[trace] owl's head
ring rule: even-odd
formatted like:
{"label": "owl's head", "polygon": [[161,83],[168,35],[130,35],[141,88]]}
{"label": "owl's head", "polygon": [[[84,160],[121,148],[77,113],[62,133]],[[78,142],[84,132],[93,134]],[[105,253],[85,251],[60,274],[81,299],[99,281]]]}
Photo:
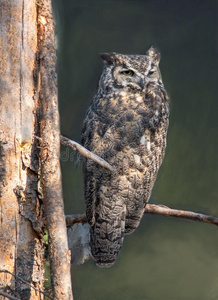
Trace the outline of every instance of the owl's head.
{"label": "owl's head", "polygon": [[103,53],[99,55],[104,60],[104,70],[100,80],[100,87],[104,88],[106,87],[110,88],[125,89],[129,91],[140,92],[145,92],[147,84],[151,82],[158,83],[156,82],[161,81],[161,77],[159,69],[160,56],[160,52],[152,46],[147,50],[145,55],[129,55],[119,54],[114,52],[108,53]]}

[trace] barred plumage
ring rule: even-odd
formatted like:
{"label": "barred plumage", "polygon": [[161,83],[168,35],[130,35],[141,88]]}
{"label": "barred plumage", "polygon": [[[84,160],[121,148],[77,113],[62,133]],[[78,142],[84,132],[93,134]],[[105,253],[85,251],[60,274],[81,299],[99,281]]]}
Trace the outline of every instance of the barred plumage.
{"label": "barred plumage", "polygon": [[100,55],[104,62],[104,69],[100,79],[98,91],[87,113],[82,130],[82,145],[104,159],[112,165],[114,169],[112,173],[89,160],[83,158],[83,164],[85,188],[86,213],[90,226],[90,245],[93,258],[98,266],[111,266],[115,261],[123,242],[124,235],[132,233],[138,226],[144,212],[144,208],[149,199],[158,171],[163,159],[165,149],[169,115],[169,100],[161,79],[159,68],[160,54],[156,48],[150,46],[145,55],[126,55],[114,53],[105,53]]}

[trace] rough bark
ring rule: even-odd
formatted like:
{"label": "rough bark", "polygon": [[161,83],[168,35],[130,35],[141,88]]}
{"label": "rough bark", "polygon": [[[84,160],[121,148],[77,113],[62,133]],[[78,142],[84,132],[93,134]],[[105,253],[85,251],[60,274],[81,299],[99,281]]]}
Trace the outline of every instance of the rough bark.
{"label": "rough bark", "polygon": [[45,0],[43,1],[38,1],[38,38],[39,42],[38,46],[40,58],[40,65],[39,94],[41,105],[41,152],[40,156],[41,162],[42,181],[44,198],[45,212],[49,241],[49,255],[53,298],[58,300],[62,299],[67,300],[73,299],[71,286],[70,263],[70,254],[68,248],[66,227],[63,203],[62,190],[61,173],[59,160],[60,150],[60,139],[59,120],[57,94],[56,75],[55,69],[56,59],[56,55],[54,45],[54,26],[52,16],[51,0]]}
{"label": "rough bark", "polygon": [[[38,289],[43,290],[44,273],[43,262],[44,249],[42,241],[42,223],[41,202],[39,198],[38,183],[38,140],[34,137],[38,135],[38,103],[34,96],[35,83],[33,77],[35,67],[37,47],[37,18],[35,0],[0,0],[0,103],[1,107],[0,122],[0,270],[6,270],[25,280]],[[0,286],[1,290],[21,299],[43,299],[43,295],[9,273],[0,272]],[[3,295],[0,299],[6,299]]]}

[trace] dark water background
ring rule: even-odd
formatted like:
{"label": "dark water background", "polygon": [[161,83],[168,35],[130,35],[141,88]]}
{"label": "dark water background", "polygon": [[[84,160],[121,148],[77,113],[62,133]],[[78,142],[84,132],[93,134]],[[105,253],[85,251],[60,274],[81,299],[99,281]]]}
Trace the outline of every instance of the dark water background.
{"label": "dark water background", "polygon": [[[122,53],[143,54],[149,45],[154,44],[161,49],[162,58],[160,66],[164,83],[171,99],[171,114],[166,155],[155,185],[150,202],[167,205],[174,208],[190,210],[218,216],[218,95],[217,91],[218,9],[218,2],[213,0],[207,1],[168,1],[98,0],[53,0],[56,23],[59,85],[59,96],[62,134],[80,142],[81,127],[84,115],[97,88],[97,82],[102,69],[102,62],[98,56],[100,52],[114,51]],[[190,300],[207,300],[218,299],[218,228],[211,225],[184,220],[151,215],[146,215],[134,234],[126,238],[120,255],[115,265],[109,269],[100,269],[94,266],[93,262],[88,262],[82,266],[71,268],[75,300]],[[85,211],[81,169],[75,167],[75,157],[63,147],[62,152],[63,182],[66,213],[81,213]]]}

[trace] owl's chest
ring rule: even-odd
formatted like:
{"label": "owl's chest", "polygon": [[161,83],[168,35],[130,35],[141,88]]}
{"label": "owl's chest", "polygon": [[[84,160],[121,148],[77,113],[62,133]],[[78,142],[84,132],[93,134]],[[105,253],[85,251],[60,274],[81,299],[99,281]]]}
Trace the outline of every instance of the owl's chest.
{"label": "owl's chest", "polygon": [[163,144],[156,141],[157,137],[164,136],[161,131],[167,131],[167,124],[164,124],[163,114],[164,110],[164,102],[154,106],[152,104],[152,99],[146,99],[146,97],[141,94],[129,94],[124,91],[120,91],[118,94],[110,95],[110,97],[104,97],[100,98],[96,101],[93,109],[95,113],[93,119],[94,125],[92,128],[92,140],[90,149],[99,153],[104,152],[104,156],[112,156],[119,151],[124,151],[128,147],[136,149],[141,152],[150,152],[153,139],[156,144]]}
{"label": "owl's chest", "polygon": [[116,93],[108,98],[104,98],[99,102],[98,109],[99,112],[104,115],[110,115],[114,116],[119,115],[122,113],[130,112],[131,111],[135,112],[138,108],[143,107],[145,108],[145,103],[143,95],[138,94],[134,94],[130,95],[125,91],[122,91],[117,94]]}
{"label": "owl's chest", "polygon": [[142,95],[134,95],[130,96],[125,92],[120,92],[119,94],[114,96],[107,99],[102,99],[96,107],[97,118],[99,123],[97,128],[99,136],[107,138],[109,135],[112,136],[114,135],[114,138],[118,138],[125,141],[126,139],[131,140],[135,138],[133,136],[139,135],[136,131],[136,127],[142,127],[142,122],[143,114],[146,115],[146,107]]}

